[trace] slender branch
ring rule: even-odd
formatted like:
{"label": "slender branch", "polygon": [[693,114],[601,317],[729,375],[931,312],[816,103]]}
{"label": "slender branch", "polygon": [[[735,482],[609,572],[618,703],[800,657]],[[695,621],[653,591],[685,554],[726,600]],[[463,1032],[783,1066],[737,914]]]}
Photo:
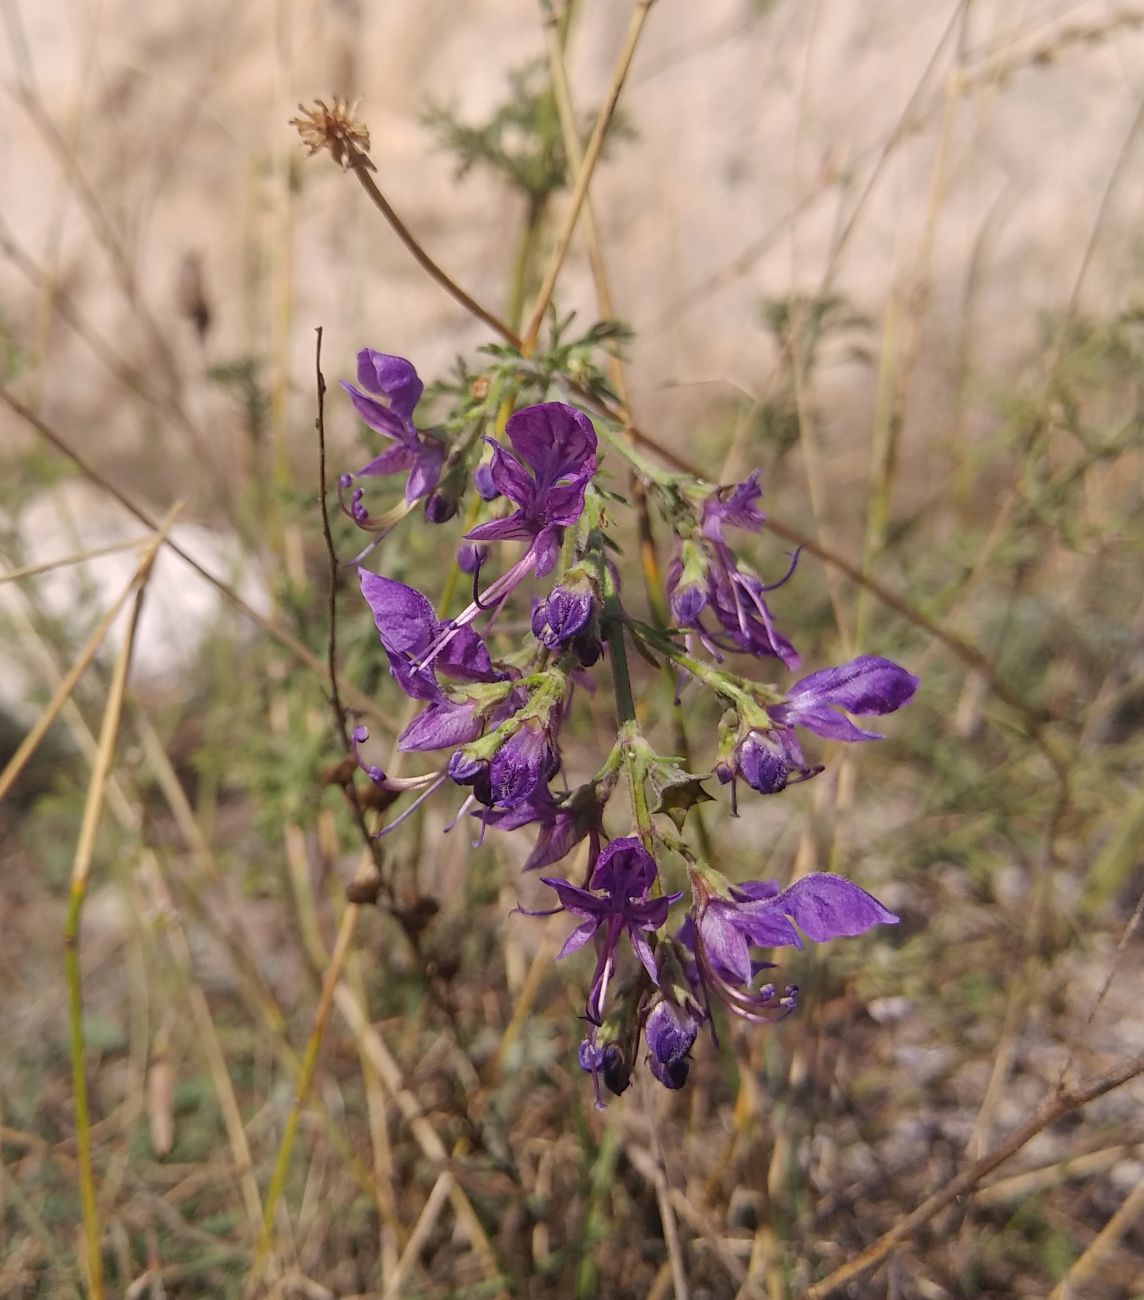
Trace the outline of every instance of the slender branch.
{"label": "slender branch", "polygon": [[319,498],[323,537],[329,562],[327,616],[327,667],[331,703],[335,716],[335,722],[346,750],[350,748],[350,739],[346,723],[346,713],[341,700],[338,681],[336,657],[336,600],[340,565],[336,554],[330,522],[327,499],[326,446],[324,420],[324,400],[327,389],[321,367],[323,327],[319,325],[316,329],[315,352],[316,416],[315,425],[318,438],[319,466]]}
{"label": "slender branch", "polygon": [[1134,1079],[1144,1073],[1144,1052],[1124,1061],[1109,1071],[1073,1089],[1056,1089],[1047,1096],[1026,1123],[981,1158],[968,1167],[896,1224],[855,1259],[839,1268],[808,1290],[806,1300],[823,1300],[839,1291],[845,1284],[876,1266],[898,1245],[909,1238],[943,1209],[971,1192],[980,1180],[1013,1156],[1034,1137],[1067,1114]]}
{"label": "slender branch", "polygon": [[[162,537],[158,533],[141,561],[134,580],[135,596],[127,634],[115,665],[103,717],[97,755],[89,783],[80,832],[76,844],[70,886],[70,899],[64,931],[66,977],[69,991],[69,1015],[76,1126],[77,1172],[82,1203],[88,1283],[93,1300],[102,1300],[104,1293],[100,1224],[91,1150],[91,1119],[86,1073],[86,1053],[79,947],[82,916],[108,782],[114,760],[132,654],[148,580]],[[170,517],[162,528],[169,527]]]}
{"label": "slender branch", "polygon": [[614,115],[641,34],[649,12],[655,0],[637,0],[629,26],[624,46],[617,61],[608,94],[598,115],[594,129],[585,151],[583,163],[579,170],[570,203],[548,268],[523,336],[522,350],[528,355],[534,348],[558,278],[568,251],[593,172],[601,154],[606,133]]}
{"label": "slender branch", "polygon": [[481,305],[448,275],[428,254],[409,230],[390,204],[373,179],[366,155],[354,149],[352,170],[359,183],[374,205],[390,225],[402,243],[426,273],[472,315],[480,320],[514,347],[521,348],[522,340],[505,322]]}

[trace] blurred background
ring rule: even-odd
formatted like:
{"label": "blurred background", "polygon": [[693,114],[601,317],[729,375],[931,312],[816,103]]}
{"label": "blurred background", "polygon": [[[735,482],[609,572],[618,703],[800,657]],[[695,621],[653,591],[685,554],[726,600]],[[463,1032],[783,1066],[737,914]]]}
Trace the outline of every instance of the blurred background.
{"label": "blurred background", "polygon": [[[651,8],[591,192],[640,429],[720,483],[762,468],[768,511],[818,544],[773,606],[812,670],[860,652],[888,654],[922,676],[924,688],[881,745],[826,755],[827,773],[780,798],[705,809],[721,869],[739,880],[831,868],[878,894],[904,923],[783,963],[805,990],[799,1015],[776,1028],[727,1025],[697,1046],[689,1088],[676,1096],[644,1081],[599,1114],[574,1056],[587,957],[553,964],[566,924],[508,915],[545,897],[519,870],[529,843],[441,834],[450,809],[433,809],[389,845],[386,906],[362,912],[332,1011],[319,998],[362,844],[334,770],[345,754],[326,703],[327,573],[318,506],[314,331],[321,326],[330,478],[373,455],[337,387],[363,345],[410,357],[428,383],[492,339],[419,269],[348,172],[304,150],[289,120],[317,98],[358,100],[380,189],[424,247],[476,300],[511,319],[535,296],[569,193],[551,96],[542,7],[520,0],[154,4],[0,0],[0,566],[0,761],[8,763],[133,575],[148,527],[113,497],[112,486],[158,523],[180,501],[171,537],[244,606],[164,549],[151,579],[82,917],[83,1010],[105,1293],[144,1296],[800,1296],[1021,1126],[1047,1092],[1109,1070],[1144,1048],[1138,910],[1144,884],[1142,506],[1144,403],[1144,6],[1100,0],[866,0],[659,0]],[[0,1297],[86,1294],[64,934],[76,847],[126,616],[121,616],[0,807]],[[877,1270],[837,1291],[853,1297],[1066,1296],[1095,1300],[1144,1295],[1144,1125],[1138,1079],[1043,1130],[966,1198],[911,1231]],[[588,134],[629,26],[630,4],[577,0],[563,30],[572,95]],[[337,594],[342,679],[385,718],[399,706],[353,584]],[[416,514],[377,552],[374,567],[438,592],[460,529],[427,530]],[[599,318],[585,244],[575,239],[555,299],[583,333]],[[569,770],[594,771],[613,724],[605,691],[573,723]],[[786,543],[766,534],[746,547],[766,574],[782,573]],[[642,706],[669,748],[668,699],[649,674]],[[305,1105],[293,1101],[315,1024],[325,1032]],[[696,764],[717,720],[695,711]],[[256,1248],[272,1188],[273,1248]],[[358,544],[339,520],[339,553]]]}

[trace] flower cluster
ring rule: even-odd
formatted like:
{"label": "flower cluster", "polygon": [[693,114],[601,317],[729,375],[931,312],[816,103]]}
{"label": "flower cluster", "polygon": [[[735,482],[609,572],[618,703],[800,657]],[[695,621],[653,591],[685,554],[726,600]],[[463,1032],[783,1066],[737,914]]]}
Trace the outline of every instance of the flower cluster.
{"label": "flower cluster", "polygon": [[[340,480],[345,512],[363,528],[380,531],[364,502],[363,480],[406,473],[404,508],[424,498],[431,523],[450,519],[471,480],[469,527],[459,542],[457,566],[472,579],[471,601],[451,617],[440,617],[424,593],[362,567],[358,575],[395,683],[419,709],[397,739],[399,750],[442,753],[435,771],[397,779],[361,760],[372,780],[398,797],[414,791],[418,798],[379,833],[388,833],[440,787],[458,788],[459,812],[496,831],[538,830],[525,871],[552,867],[587,840],[587,864],[580,884],[555,874],[540,877],[555,902],[544,914],[565,913],[575,922],[558,957],[592,946],[596,960],[584,1004],[580,1064],[593,1078],[597,1094],[624,1091],[646,1043],[646,1068],[668,1089],[683,1087],[700,1030],[720,1005],[747,1021],[774,1022],[797,1008],[798,988],[774,983],[761,952],[856,935],[900,919],[863,889],[836,875],[816,871],[783,888],[770,881],[730,882],[656,819],[666,815],[680,832],[690,807],[711,796],[701,783],[708,776],[729,787],[734,814],[739,780],[761,795],[772,795],[823,770],[804,755],[799,733],[846,743],[880,739],[851,718],[891,714],[909,701],[919,683],[904,667],[867,654],[776,687],[730,671],[726,658],[734,653],[797,671],[801,656],[773,618],[766,597],[792,577],[797,553],[778,582],[765,583],[732,547],[727,530],[762,531],[759,474],[723,489],[675,479],[655,481],[676,541],[666,580],[672,628],[649,628],[626,613],[608,510],[616,499],[598,484],[598,431],[584,411],[559,400],[518,407],[495,438],[486,432],[504,398],[493,391],[469,430],[453,441],[412,421],[424,387],[408,360],[366,349],[358,355],[358,385],[343,385],[364,422],[391,444],[361,470]],[[627,664],[627,643],[676,669],[681,683],[714,694],[724,716],[707,770],[693,773],[654,751],[640,731]],[[592,671],[608,664],[618,707],[615,739],[595,774],[571,789],[563,780],[562,729],[578,690],[592,688]],[[482,583],[496,543],[518,543],[522,548],[497,578]],[[498,629],[500,614],[527,582],[532,599],[530,613]],[[631,796],[627,818],[609,807],[623,777]],[[448,509],[438,505],[442,472],[450,483]],[[679,874],[668,888],[660,868]]]}

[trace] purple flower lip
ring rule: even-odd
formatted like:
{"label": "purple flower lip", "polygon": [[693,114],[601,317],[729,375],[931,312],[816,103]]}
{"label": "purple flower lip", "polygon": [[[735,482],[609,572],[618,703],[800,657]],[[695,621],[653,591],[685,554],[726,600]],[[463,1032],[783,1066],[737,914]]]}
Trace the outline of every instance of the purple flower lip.
{"label": "purple flower lip", "polygon": [[701,981],[733,1011],[747,1019],[768,1022],[787,1016],[797,1004],[797,989],[793,985],[781,996],[772,984],[753,992],[749,989],[756,973],[770,963],[755,963],[750,956],[750,947],[804,946],[796,925],[815,942],[860,935],[876,924],[897,924],[901,919],[861,888],[831,873],[812,873],[782,891],[772,882],[750,881],[731,889],[729,897],[714,895],[702,878],[692,876],[699,902],[695,916],[689,919],[680,938],[695,951]]}
{"label": "purple flower lip", "polygon": [[783,702],[766,707],[775,725],[769,729],[753,728],[736,746],[731,763],[718,771],[719,779],[725,782],[739,775],[755,790],[768,795],[780,792],[790,783],[810,779],[824,769],[806,763],[795,728],[800,727],[826,739],[854,742],[882,739],[881,733],[858,728],[841,710],[862,715],[883,715],[897,710],[911,700],[919,684],[917,677],[881,656],[861,656],[843,665],[814,672],[794,684]]}
{"label": "purple flower lip", "polygon": [[563,858],[585,837],[590,837],[589,867],[593,869],[600,851],[602,804],[595,786],[583,786],[558,804],[546,783],[540,783],[529,797],[512,808],[492,811],[474,810],[473,815],[481,817],[485,825],[509,831],[531,824],[539,825],[540,831],[533,849],[521,870],[530,871],[549,866]]}
{"label": "purple flower lip", "polygon": [[[392,445],[353,476],[342,475],[341,485],[344,491],[355,478],[386,476],[409,470],[404,499],[408,505],[430,494],[437,484],[445,458],[445,448],[440,442],[418,430],[413,423],[413,412],[422,395],[423,385],[411,363],[403,358],[366,348],[357,353],[357,378],[359,387],[344,381],[342,385],[359,415],[368,427],[391,441]],[[359,488],[348,511],[360,523],[362,513]]]}
{"label": "purple flower lip", "polygon": [[[489,683],[506,680],[508,673],[494,668],[481,636],[470,627],[458,628],[438,620],[428,599],[413,587],[359,568],[359,579],[363,595],[371,609],[380,638],[389,658],[392,672],[407,695],[433,703],[440,703],[446,699],[436,679],[434,668],[461,681]],[[448,631],[448,642],[435,657],[433,667],[426,667],[418,661]]]}
{"label": "purple flower lip", "polygon": [[648,893],[658,874],[654,860],[635,836],[613,840],[600,854],[589,884],[594,893],[557,878],[542,878],[558,895],[562,909],[581,919],[557,955],[558,959],[584,946],[589,940],[596,939],[598,958],[586,1007],[586,1018],[593,1024],[600,1025],[608,985],[615,968],[616,952],[621,936],[626,930],[635,953],[653,981],[657,978],[654,954],[644,934],[657,930],[665,923],[671,905],[683,895],[679,893],[649,899]]}

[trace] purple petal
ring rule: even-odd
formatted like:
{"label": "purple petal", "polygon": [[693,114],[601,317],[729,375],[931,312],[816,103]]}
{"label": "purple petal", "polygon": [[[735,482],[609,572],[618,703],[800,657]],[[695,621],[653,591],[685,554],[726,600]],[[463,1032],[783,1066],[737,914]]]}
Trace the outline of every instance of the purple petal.
{"label": "purple petal", "polygon": [[518,510],[506,518],[487,522],[476,527],[464,535],[467,540],[484,542],[523,539],[531,538],[535,531],[528,526],[524,513]]}
{"label": "purple petal", "polygon": [[419,442],[413,465],[405,490],[405,502],[409,504],[429,494],[436,487],[445,458],[445,448],[433,439],[421,438]]}
{"label": "purple petal", "polygon": [[580,917],[603,919],[610,911],[608,900],[598,898],[592,894],[559,878],[541,877],[542,882],[556,891],[565,910]]}
{"label": "purple petal", "polygon": [[657,868],[654,859],[637,837],[625,837],[611,841],[602,851],[592,874],[590,884],[593,889],[604,890],[616,898],[644,898],[657,877]]}
{"label": "purple petal", "polygon": [[413,699],[429,702],[442,702],[447,698],[441,688],[431,667],[415,668],[412,663],[394,654],[390,654],[390,672],[406,695]]}
{"label": "purple petal", "polygon": [[736,926],[730,923],[729,912],[734,910],[717,900],[710,903],[702,910],[695,925],[707,960],[718,974],[744,985],[749,983],[752,974],[748,940]]}
{"label": "purple petal", "polygon": [[759,484],[760,471],[756,470],[744,481],[729,488],[722,488],[705,500],[703,511],[703,534],[711,540],[721,542],[723,538],[722,529],[727,524],[754,531],[759,529],[765,522],[765,516],[756,508],[756,502],[761,498],[762,490]]}
{"label": "purple petal", "polygon": [[545,495],[543,505],[543,517],[548,523],[565,527],[575,524],[583,513],[586,485],[590,476],[585,476],[552,488]]}
{"label": "purple petal", "polygon": [[800,949],[804,946],[798,933],[774,900],[764,903],[744,903],[737,908],[728,919],[753,945],[766,948],[786,946],[792,946]]}
{"label": "purple petal", "polygon": [[787,704],[800,724],[802,715],[820,704],[836,705],[858,715],[881,715],[895,711],[911,699],[919,685],[919,679],[900,666],[878,656],[861,656],[846,664],[812,673],[794,684],[788,696]]}
{"label": "purple petal", "polygon": [[543,578],[554,568],[559,558],[562,538],[559,529],[549,527],[542,530],[535,538],[532,548],[534,559],[534,570],[537,578]]}
{"label": "purple petal", "polygon": [[481,464],[476,469],[473,476],[475,486],[482,500],[489,501],[495,500],[500,494],[492,474],[490,464]]}
{"label": "purple petal", "polygon": [[533,502],[537,492],[536,484],[532,476],[514,453],[491,438],[485,439],[493,448],[493,455],[489,470],[490,477],[497,491],[526,509]]}
{"label": "purple petal", "polygon": [[388,476],[405,471],[415,463],[416,454],[409,446],[402,442],[397,442],[360,470],[355,477],[379,477]]}
{"label": "purple petal", "polygon": [[599,921],[595,919],[589,919],[584,921],[571,932],[556,956],[558,960],[581,948],[592,938],[599,926]]}
{"label": "purple petal", "polygon": [[388,407],[362,393],[354,386],[345,381],[341,381],[343,389],[348,393],[355,408],[359,415],[370,428],[411,448],[416,449],[417,435],[411,424],[403,420]]}
{"label": "purple petal", "polygon": [[869,894],[849,881],[830,873],[813,873],[797,881],[776,897],[770,905],[793,918],[807,936],[817,942],[862,934],[876,924],[897,924],[900,919]]}
{"label": "purple petal", "polygon": [[466,626],[456,631],[434,661],[437,668],[452,677],[467,681],[493,682],[503,679],[503,674],[493,667],[487,648],[480,635],[471,627]]}
{"label": "purple petal", "polygon": [[427,650],[438,631],[439,624],[430,602],[423,594],[404,584],[359,567],[358,573],[362,592],[371,610],[383,645],[388,652],[400,655],[415,655]]}
{"label": "purple petal", "polygon": [[629,936],[633,949],[653,982],[657,977],[657,968],[653,952],[647,940],[639,930],[629,925],[628,930]]}
{"label": "purple petal", "polygon": [[369,391],[387,397],[393,412],[400,418],[408,420],[423,393],[423,385],[413,365],[407,359],[366,348],[358,352],[357,359],[357,377],[360,384]]}
{"label": "purple petal", "polygon": [[570,405],[554,402],[531,406],[516,412],[506,423],[506,433],[518,456],[535,470],[537,490],[545,493],[562,478],[587,471],[588,476],[595,472],[597,440],[593,425],[586,415]]}
{"label": "purple petal", "polygon": [[414,718],[399,738],[398,748],[404,751],[434,750],[466,744],[480,737],[484,722],[477,716],[474,702],[459,704],[446,700],[434,704]]}
{"label": "purple petal", "polygon": [[780,887],[776,881],[746,881],[732,886],[731,893],[738,901],[765,901],[775,898],[780,892]]}
{"label": "purple petal", "polygon": [[550,865],[562,859],[588,832],[588,826],[580,826],[574,814],[569,812],[560,812],[541,830],[534,847],[521,870],[528,871],[536,870]]}

